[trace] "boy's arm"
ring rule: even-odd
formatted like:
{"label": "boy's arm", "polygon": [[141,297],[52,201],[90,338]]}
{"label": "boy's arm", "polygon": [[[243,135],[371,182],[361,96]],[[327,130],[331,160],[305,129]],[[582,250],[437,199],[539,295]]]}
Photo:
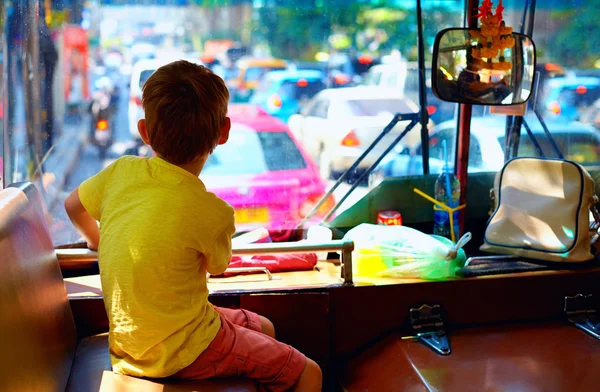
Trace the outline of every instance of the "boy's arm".
{"label": "boy's arm", "polygon": [[68,197],[65,202],[65,209],[70,219],[75,227],[83,236],[87,242],[88,248],[94,250],[98,249],[100,233],[97,221],[86,210],[81,202],[79,195],[79,188],[76,188]]}
{"label": "boy's arm", "polygon": [[205,254],[206,262],[206,271],[212,275],[219,275],[225,272],[230,263],[232,254],[231,250],[232,246],[232,237],[235,232],[235,227],[233,213],[230,220],[226,226],[216,237],[210,250]]}
{"label": "boy's arm", "polygon": [[95,175],[82,182],[80,186],[72,192],[65,202],[65,208],[68,215],[73,224],[86,240],[90,249],[97,250],[99,245],[100,237],[99,228],[97,222],[101,220],[102,204],[106,186],[109,182],[111,175],[115,168],[124,159],[121,158]]}

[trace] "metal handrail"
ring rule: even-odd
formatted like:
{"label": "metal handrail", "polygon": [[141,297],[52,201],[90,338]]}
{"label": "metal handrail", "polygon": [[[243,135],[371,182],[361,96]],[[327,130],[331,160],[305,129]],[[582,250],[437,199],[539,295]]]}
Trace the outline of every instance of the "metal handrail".
{"label": "metal handrail", "polygon": [[[354,249],[354,243],[350,240],[334,240],[325,242],[312,242],[308,241],[279,243],[253,244],[249,244],[241,246],[236,246],[232,248],[232,255],[277,254],[341,251],[341,262],[342,266],[341,277],[345,285],[350,285],[353,283],[352,270],[352,252]],[[59,261],[80,262],[85,262],[96,261],[98,258],[98,252],[85,248],[73,248],[69,249],[55,249],[56,256]]]}

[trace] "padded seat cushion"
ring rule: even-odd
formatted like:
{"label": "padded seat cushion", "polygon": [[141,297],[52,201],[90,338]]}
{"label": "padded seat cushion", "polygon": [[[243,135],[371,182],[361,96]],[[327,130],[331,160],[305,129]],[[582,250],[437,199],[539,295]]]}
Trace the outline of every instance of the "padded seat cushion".
{"label": "padded seat cushion", "polygon": [[98,391],[106,392],[113,391],[138,391],[161,392],[166,391],[181,392],[188,391],[215,392],[219,391],[240,392],[258,391],[257,384],[249,379],[215,379],[195,381],[143,379],[115,374],[111,370],[111,366],[108,348],[108,334],[105,333],[89,337],[81,340],[78,345],[73,366],[66,391],[79,391],[83,392]]}

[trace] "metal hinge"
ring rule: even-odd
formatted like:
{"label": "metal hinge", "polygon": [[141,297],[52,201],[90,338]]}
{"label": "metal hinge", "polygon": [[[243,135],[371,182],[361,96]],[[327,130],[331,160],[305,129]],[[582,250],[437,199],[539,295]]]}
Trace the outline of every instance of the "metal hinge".
{"label": "metal hinge", "polygon": [[431,306],[424,304],[420,308],[410,308],[410,318],[412,327],[416,335],[411,338],[416,338],[431,348],[437,353],[443,355],[449,355],[451,350],[448,338],[444,328],[444,323],[442,318],[440,305]]}
{"label": "metal hinge", "polygon": [[569,322],[573,323],[574,325],[593,337],[600,340],[600,321],[595,308],[592,294],[587,295],[578,294],[574,296],[566,296],[564,311],[565,311]]}

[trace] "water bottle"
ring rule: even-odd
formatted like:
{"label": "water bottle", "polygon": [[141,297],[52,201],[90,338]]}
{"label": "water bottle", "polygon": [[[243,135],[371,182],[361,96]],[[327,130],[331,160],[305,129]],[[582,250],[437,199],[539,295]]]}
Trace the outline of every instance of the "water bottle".
{"label": "water bottle", "polygon": [[[453,169],[445,165],[442,172],[435,182],[435,199],[448,206],[453,208],[458,206],[460,201],[460,183],[458,179],[454,174]],[[434,212],[434,227],[433,234],[451,239],[451,231],[449,215],[447,211],[435,209]],[[459,211],[455,211],[453,215],[455,236],[456,240],[460,237],[459,233],[460,229],[459,215]]]}

